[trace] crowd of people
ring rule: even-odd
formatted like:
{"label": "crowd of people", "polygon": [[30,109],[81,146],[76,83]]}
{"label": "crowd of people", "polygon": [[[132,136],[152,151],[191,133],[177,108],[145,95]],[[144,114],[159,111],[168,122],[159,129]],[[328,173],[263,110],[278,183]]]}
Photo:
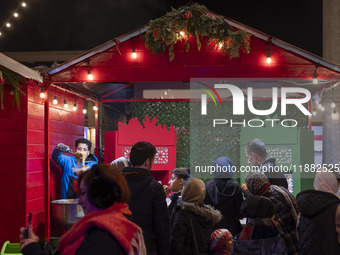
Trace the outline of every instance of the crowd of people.
{"label": "crowd of people", "polygon": [[[316,173],[314,183],[314,190],[306,190],[299,193],[296,197],[288,191],[288,184],[283,174],[276,175],[272,172],[261,170],[269,165],[275,165],[275,160],[267,157],[265,144],[260,140],[256,139],[247,144],[246,151],[248,163],[257,167],[246,175],[245,183],[241,185],[232,179],[234,174],[230,171],[216,171],[213,179],[205,183],[200,179],[192,177],[188,168],[177,168],[172,171],[172,177],[168,185],[162,185],[151,176],[151,171],[157,150],[150,142],[138,142],[132,146],[129,159],[124,157],[116,159],[110,164],[98,165],[95,157],[90,157],[85,161],[91,163],[91,168],[77,176],[69,169],[75,165],[74,156],[63,155],[71,150],[65,144],[59,144],[54,151],[52,157],[63,170],[62,195],[66,198],[75,197],[72,181],[77,178],[79,203],[86,215],[75,224],[60,238],[57,249],[53,249],[48,243],[39,240],[32,230],[32,224],[20,229],[20,246],[24,255],[67,254],[141,254],[160,255],[172,254],[176,255],[235,254],[319,255],[323,254],[336,255],[340,254],[340,202],[339,198],[340,176],[331,169],[324,169]],[[215,159],[214,165],[227,170],[234,165],[228,156]],[[76,141],[76,150],[83,150],[89,154],[91,146],[86,139]],[[239,220],[244,218],[248,219],[243,227]],[[168,195],[169,203],[165,202]]]}

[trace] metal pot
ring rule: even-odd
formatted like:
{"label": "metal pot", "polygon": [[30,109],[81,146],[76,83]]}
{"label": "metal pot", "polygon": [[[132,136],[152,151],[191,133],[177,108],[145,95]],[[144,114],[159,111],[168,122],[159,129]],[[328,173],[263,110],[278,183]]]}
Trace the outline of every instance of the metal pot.
{"label": "metal pot", "polygon": [[53,219],[54,219],[63,224],[67,230],[81,218],[85,215],[84,214],[82,207],[78,204],[78,199],[59,199],[61,200],[57,200],[51,201],[52,205],[52,215]]}

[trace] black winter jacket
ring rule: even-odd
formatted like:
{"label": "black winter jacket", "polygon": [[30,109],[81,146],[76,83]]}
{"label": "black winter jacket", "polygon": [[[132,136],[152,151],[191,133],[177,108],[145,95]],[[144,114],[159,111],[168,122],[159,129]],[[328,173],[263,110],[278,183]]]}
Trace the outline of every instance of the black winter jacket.
{"label": "black winter jacket", "polygon": [[[175,208],[175,219],[173,224],[171,233],[170,252],[171,255],[196,255],[196,248],[194,240],[193,232],[195,233],[196,241],[199,253],[201,255],[209,254],[209,240],[211,235],[213,231],[213,226],[216,222],[220,221],[222,216],[219,211],[214,209],[210,205],[205,205],[197,206],[192,203],[180,202]],[[192,230],[190,218],[194,229]]]}
{"label": "black winter jacket", "polygon": [[[279,193],[275,188],[274,190],[274,184],[273,187],[270,187],[267,192],[263,193],[262,196],[269,198],[274,205],[274,210],[275,220],[279,222],[282,229],[284,233],[283,235],[288,254],[292,255],[293,253],[294,255],[298,254],[298,241],[296,231],[296,223],[292,212],[293,208],[290,208],[289,203],[285,199],[283,195]],[[291,198],[296,212],[298,213],[298,210],[295,197],[291,194]],[[246,197],[254,195],[247,190],[246,189],[245,194]],[[290,192],[287,189],[286,192]]]}
{"label": "black winter jacket", "polygon": [[206,183],[206,195],[204,203],[212,206],[216,209],[220,211],[223,217],[221,221],[215,224],[213,228],[215,229],[224,228],[228,229],[232,234],[234,236],[239,233],[242,229],[239,219],[243,217],[240,212],[241,204],[242,206],[243,198],[242,193],[240,185],[236,182],[229,179],[214,179]]}
{"label": "black winter jacket", "polygon": [[260,166],[260,167],[263,172],[267,177],[270,182],[271,185],[274,185],[283,187],[287,189],[288,189],[288,184],[287,180],[282,172],[278,172],[274,171],[276,166],[274,158],[267,158]]}
{"label": "black winter jacket", "polygon": [[128,167],[121,170],[126,179],[131,192],[131,197],[128,203],[130,209],[133,217],[132,221],[142,228],[144,239],[148,254],[156,254],[160,255],[169,253],[170,228],[169,215],[167,207],[165,193],[161,184],[160,184],[153,178],[148,170],[139,168],[132,168]]}
{"label": "black winter jacket", "polygon": [[340,200],[333,194],[326,192],[311,190],[307,190],[299,193],[297,196],[297,202],[301,214],[299,220],[298,230],[299,242],[299,254],[305,255],[320,255],[318,254],[336,255],[340,255],[340,246],[337,239],[335,217],[337,208],[340,204]]}

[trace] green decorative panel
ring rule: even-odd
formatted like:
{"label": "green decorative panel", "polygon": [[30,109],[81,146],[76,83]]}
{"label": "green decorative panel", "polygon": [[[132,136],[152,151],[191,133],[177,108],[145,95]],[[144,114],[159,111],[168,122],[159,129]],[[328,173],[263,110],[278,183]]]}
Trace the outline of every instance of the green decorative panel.
{"label": "green decorative panel", "polygon": [[267,153],[268,157],[277,159],[276,160],[276,163],[281,164],[285,163],[287,164],[292,163],[292,148],[291,146],[283,145],[278,145],[276,146],[266,146],[267,148]]}

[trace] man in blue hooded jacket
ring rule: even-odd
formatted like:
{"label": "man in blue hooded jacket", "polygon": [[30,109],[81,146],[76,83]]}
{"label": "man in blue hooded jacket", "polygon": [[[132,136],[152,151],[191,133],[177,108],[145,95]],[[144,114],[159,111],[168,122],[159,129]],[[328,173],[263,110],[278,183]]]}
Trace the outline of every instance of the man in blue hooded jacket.
{"label": "man in blue hooded jacket", "polygon": [[[53,151],[52,156],[53,161],[62,169],[61,192],[61,199],[65,199],[76,198],[77,196],[74,190],[73,185],[73,180],[78,177],[74,175],[72,168],[77,167],[77,163],[76,159],[74,155],[65,155],[62,153],[69,153],[73,151],[65,144],[59,143]],[[76,151],[85,152],[87,156],[85,160],[85,165],[91,167],[99,162],[95,155],[90,154],[92,143],[88,140],[84,138],[80,138],[75,141]],[[82,162],[79,163],[82,165]]]}

